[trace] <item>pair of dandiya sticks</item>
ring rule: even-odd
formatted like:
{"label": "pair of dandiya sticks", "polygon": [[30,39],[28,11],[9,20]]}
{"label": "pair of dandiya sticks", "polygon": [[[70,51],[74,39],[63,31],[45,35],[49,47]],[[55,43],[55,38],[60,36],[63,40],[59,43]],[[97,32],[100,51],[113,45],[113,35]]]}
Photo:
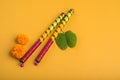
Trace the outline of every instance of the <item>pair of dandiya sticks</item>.
{"label": "pair of dandiya sticks", "polygon": [[36,42],[26,53],[20,60],[20,66],[23,67],[25,62],[27,61],[27,60],[33,53],[40,45],[53,30],[54,30],[54,31],[50,38],[46,44],[35,59],[35,60],[34,64],[37,65],[38,65],[41,60],[50,47],[53,43],[57,37],[59,33],[61,33],[62,30],[68,21],[71,16],[74,12],[74,9],[71,9],[65,14],[62,12],[55,20],[48,28],[41,36]]}

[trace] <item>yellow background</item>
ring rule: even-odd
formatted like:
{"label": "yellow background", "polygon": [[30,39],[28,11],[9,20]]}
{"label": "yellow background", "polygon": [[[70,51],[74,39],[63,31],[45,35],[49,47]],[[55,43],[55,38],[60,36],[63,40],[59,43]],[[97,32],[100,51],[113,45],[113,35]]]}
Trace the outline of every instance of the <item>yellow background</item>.
{"label": "yellow background", "polygon": [[[0,0],[0,80],[120,80],[120,1],[118,0]],[[70,8],[74,8],[75,12],[66,26],[65,30],[63,31],[71,30],[75,33],[76,33],[78,39],[77,44],[75,48],[68,48],[67,50],[63,51],[58,48],[55,43],[52,46],[44,57],[41,62],[38,66],[34,66],[33,62],[38,53],[42,48],[47,40],[40,46],[37,50],[28,60],[25,64],[24,68],[19,67],[18,65],[19,61],[18,61],[12,57],[11,57],[9,53],[11,49],[16,43],[15,41],[17,34],[22,33],[27,34],[30,38],[29,42],[25,47],[27,51],[30,47],[39,37],[47,28],[61,12],[67,12]]]}

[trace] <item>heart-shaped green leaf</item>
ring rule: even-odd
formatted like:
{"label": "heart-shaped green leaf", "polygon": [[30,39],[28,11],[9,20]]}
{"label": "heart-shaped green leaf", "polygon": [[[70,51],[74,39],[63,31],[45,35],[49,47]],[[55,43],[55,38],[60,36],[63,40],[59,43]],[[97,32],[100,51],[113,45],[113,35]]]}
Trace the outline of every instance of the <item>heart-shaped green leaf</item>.
{"label": "heart-shaped green leaf", "polygon": [[66,38],[64,33],[62,33],[58,34],[58,37],[56,39],[56,43],[60,49],[64,50],[67,49],[67,43]]}
{"label": "heart-shaped green leaf", "polygon": [[75,47],[77,41],[77,37],[76,36],[74,32],[73,34],[73,32],[69,30],[70,31],[65,32],[65,34],[68,46],[71,48]]}

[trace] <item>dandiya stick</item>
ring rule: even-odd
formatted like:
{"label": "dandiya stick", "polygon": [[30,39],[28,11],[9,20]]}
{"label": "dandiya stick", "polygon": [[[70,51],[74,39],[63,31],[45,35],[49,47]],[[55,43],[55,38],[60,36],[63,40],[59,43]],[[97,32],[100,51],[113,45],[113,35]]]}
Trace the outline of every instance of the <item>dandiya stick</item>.
{"label": "dandiya stick", "polygon": [[20,66],[23,67],[25,62],[27,61],[27,60],[32,54],[40,45],[46,38],[53,30],[60,22],[63,18],[65,15],[64,13],[61,13],[55,20],[48,28],[41,36],[34,44],[26,53],[20,60]]}
{"label": "dandiya stick", "polygon": [[60,33],[61,32],[63,28],[66,24],[73,13],[75,11],[72,9],[70,9],[61,21],[61,22],[57,28],[55,30],[53,34],[48,41],[44,47],[38,55],[35,60],[35,65],[39,65],[38,64],[41,60],[45,54],[49,49],[50,47],[53,43],[58,35],[58,33]]}

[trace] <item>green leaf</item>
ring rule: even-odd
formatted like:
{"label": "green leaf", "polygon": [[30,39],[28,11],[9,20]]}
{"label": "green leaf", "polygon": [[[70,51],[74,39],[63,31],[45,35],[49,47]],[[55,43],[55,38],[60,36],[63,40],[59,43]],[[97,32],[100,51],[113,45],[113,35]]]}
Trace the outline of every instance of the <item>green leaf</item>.
{"label": "green leaf", "polygon": [[59,48],[63,50],[67,49],[67,43],[66,38],[64,33],[62,33],[58,34],[58,37],[56,39],[56,43]]}
{"label": "green leaf", "polygon": [[73,34],[73,32],[69,30],[70,31],[65,32],[65,34],[68,46],[71,48],[75,47],[77,41],[77,37],[76,36],[74,32]]}

